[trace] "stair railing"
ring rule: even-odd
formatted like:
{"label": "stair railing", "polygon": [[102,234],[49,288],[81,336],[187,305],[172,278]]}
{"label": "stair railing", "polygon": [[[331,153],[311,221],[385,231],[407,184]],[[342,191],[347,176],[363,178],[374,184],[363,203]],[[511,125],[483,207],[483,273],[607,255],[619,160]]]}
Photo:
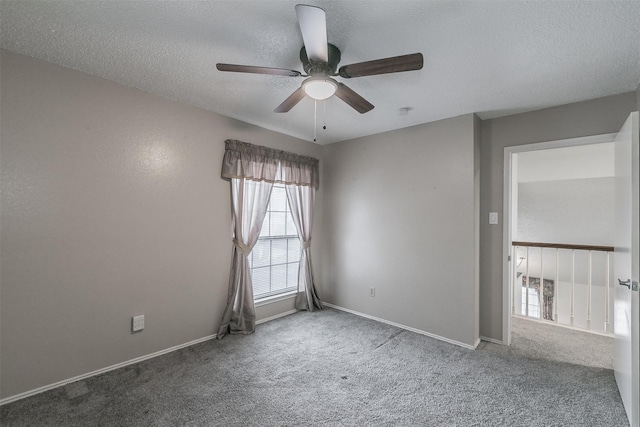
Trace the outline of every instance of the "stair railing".
{"label": "stair railing", "polygon": [[[615,249],[611,246],[513,241],[512,246],[513,273],[512,284],[512,315],[527,317],[580,329],[607,334],[612,334],[610,306],[610,272],[611,254]],[[602,328],[593,328],[592,322],[593,308],[593,256],[594,252],[605,252],[604,266],[604,301],[597,301],[600,307],[604,306],[604,323]],[[576,309],[576,251],[584,251],[588,253],[586,293],[586,326],[577,327],[575,323]],[[568,314],[568,322],[559,322],[559,306],[560,266],[561,268],[560,251],[570,251],[570,285]],[[555,249],[555,275],[553,279],[545,278],[544,249]],[[539,268],[532,272],[530,254],[534,250],[540,254]],[[519,314],[516,305],[519,279],[522,275],[522,308]],[[530,291],[533,287],[538,295],[538,305],[537,312],[530,299]],[[530,308],[534,309],[535,315],[530,315]],[[524,248],[524,256],[520,256]],[[538,277],[530,276],[537,273]]]}

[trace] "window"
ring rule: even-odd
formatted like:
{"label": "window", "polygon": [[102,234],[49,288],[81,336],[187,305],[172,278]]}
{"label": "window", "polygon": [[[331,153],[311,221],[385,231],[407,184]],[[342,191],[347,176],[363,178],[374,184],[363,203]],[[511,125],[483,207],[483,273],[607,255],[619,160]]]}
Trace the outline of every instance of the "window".
{"label": "window", "polygon": [[539,297],[538,293],[535,288],[528,288],[528,311],[527,308],[527,288],[522,286],[522,306],[521,313],[528,317],[540,318],[540,314],[539,310],[540,306],[539,301]]}
{"label": "window", "polygon": [[296,229],[292,219],[284,185],[274,184],[269,204],[259,238],[248,258],[252,277],[254,300],[291,291],[297,290],[299,260],[301,248]]}

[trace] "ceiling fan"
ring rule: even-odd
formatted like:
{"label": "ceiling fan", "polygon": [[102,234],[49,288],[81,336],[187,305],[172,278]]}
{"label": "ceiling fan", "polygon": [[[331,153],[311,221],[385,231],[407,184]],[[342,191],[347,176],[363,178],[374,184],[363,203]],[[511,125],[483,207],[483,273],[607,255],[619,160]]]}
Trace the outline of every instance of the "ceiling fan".
{"label": "ceiling fan", "polygon": [[361,96],[341,82],[336,81],[333,77],[351,78],[382,74],[418,70],[423,67],[423,57],[421,53],[417,53],[351,64],[337,68],[341,58],[341,52],[337,47],[327,42],[326,20],[325,11],[318,7],[300,4],[295,6],[297,16],[303,39],[304,45],[300,51],[300,57],[306,76],[299,71],[286,69],[219,63],[215,66],[220,71],[250,73],[298,77],[307,77],[302,83],[301,87],[294,92],[273,111],[283,113],[290,111],[306,95],[316,100],[323,100],[335,95],[361,114],[369,111],[375,107]]}

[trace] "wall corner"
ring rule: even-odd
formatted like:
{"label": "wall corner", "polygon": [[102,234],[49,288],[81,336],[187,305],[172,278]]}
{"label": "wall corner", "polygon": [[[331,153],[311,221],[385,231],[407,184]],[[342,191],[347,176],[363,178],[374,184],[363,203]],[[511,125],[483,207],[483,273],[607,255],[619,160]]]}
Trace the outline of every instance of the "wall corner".
{"label": "wall corner", "polygon": [[474,324],[473,337],[474,343],[480,339],[480,205],[481,157],[482,135],[482,120],[475,114],[473,114],[473,167],[474,171],[473,192],[474,201],[473,206],[474,223],[473,232],[473,288],[474,292],[473,307],[473,320]]}

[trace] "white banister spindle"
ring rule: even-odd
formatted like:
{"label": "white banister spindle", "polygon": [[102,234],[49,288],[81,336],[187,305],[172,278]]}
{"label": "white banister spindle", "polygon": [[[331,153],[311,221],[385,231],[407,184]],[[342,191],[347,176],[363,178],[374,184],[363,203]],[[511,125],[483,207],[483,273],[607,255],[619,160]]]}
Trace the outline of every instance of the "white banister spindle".
{"label": "white banister spindle", "polygon": [[543,261],[543,249],[541,246],[540,250],[541,252],[540,265],[539,298],[538,318],[542,320],[544,317],[543,313],[544,303],[544,284]]}
{"label": "white banister spindle", "polygon": [[529,247],[527,247],[526,250],[526,281],[525,279],[526,285],[525,306],[525,314],[528,318],[529,316],[529,285],[530,281],[529,272]]}
{"label": "white banister spindle", "polygon": [[554,321],[558,323],[558,303],[559,281],[559,250],[560,249],[556,248],[556,267],[554,287],[554,297],[553,295],[554,301]]}
{"label": "white banister spindle", "polygon": [[575,250],[571,249],[571,283],[570,306],[570,326],[574,326],[574,304],[575,282]]}
{"label": "white banister spindle", "polygon": [[606,252],[606,276],[605,285],[606,283],[605,292],[605,326],[604,324],[605,333],[611,333],[610,326],[609,300],[610,294],[610,252]]}
{"label": "white banister spindle", "polygon": [[587,296],[587,329],[591,331],[591,321],[592,299],[592,252],[593,251],[589,250],[588,267],[588,273]]}
{"label": "white banister spindle", "polygon": [[513,249],[512,264],[512,281],[513,285],[512,286],[512,308],[511,310],[512,314],[516,314],[516,303],[515,305],[516,297],[516,292],[519,291],[521,295],[522,286],[518,286],[517,280],[518,256],[517,258],[518,252],[518,247],[514,245]]}

